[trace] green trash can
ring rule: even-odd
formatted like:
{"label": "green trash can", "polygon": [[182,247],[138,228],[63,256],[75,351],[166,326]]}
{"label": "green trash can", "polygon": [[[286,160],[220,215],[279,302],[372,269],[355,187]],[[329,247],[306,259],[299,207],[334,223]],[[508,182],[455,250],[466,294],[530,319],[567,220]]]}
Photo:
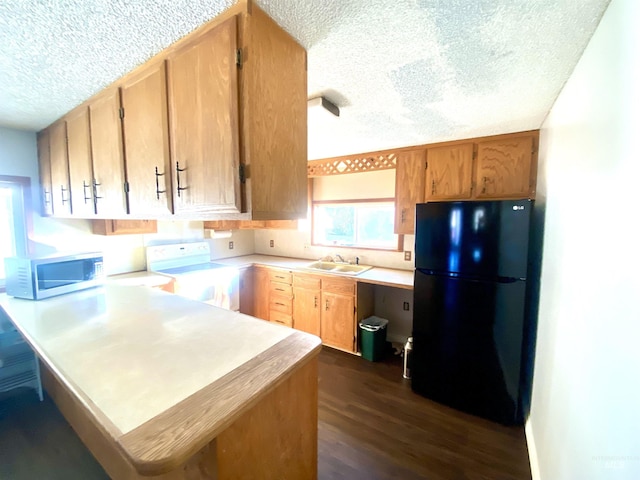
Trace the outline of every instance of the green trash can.
{"label": "green trash can", "polygon": [[370,361],[377,361],[382,359],[384,355],[386,343],[386,335],[388,320],[380,317],[372,316],[362,320],[359,324],[360,329],[361,349],[362,357]]}

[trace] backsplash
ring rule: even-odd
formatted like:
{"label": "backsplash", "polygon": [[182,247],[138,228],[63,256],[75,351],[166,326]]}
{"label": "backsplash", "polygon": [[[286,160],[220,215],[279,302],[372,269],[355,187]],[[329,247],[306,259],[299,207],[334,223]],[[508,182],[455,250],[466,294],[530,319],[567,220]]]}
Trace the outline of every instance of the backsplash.
{"label": "backsplash", "polygon": [[[57,252],[101,251],[104,256],[105,273],[109,275],[146,270],[146,246],[207,240],[211,244],[211,259],[251,254],[254,253],[254,237],[252,231],[240,230],[232,232],[231,237],[223,239],[205,239],[202,221],[158,221],[158,232],[154,234],[115,235],[111,236],[95,235],[91,232],[91,224],[89,220],[75,219],[58,219],[42,217],[34,214],[34,230],[31,237],[35,255],[45,255]],[[229,249],[229,241],[233,241],[234,249]]]}
{"label": "backsplash", "polygon": [[[260,254],[312,259],[317,260],[328,255],[334,256],[338,253],[348,261],[355,263],[355,257],[359,258],[361,264],[408,270],[412,270],[414,266],[413,260],[414,246],[414,235],[404,235],[404,251],[411,251],[411,261],[404,261],[404,252],[390,252],[378,250],[369,250],[353,248],[315,246],[311,245],[311,236],[310,231],[305,229],[293,230],[277,230],[255,230],[255,253]],[[274,246],[269,246],[272,239]]]}

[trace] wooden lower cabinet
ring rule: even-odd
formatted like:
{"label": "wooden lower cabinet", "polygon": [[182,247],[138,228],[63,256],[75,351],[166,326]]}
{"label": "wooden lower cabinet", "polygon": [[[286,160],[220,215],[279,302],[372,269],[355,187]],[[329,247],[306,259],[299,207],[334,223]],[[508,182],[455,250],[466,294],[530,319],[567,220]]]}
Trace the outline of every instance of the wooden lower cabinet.
{"label": "wooden lower cabinet", "polygon": [[336,278],[327,276],[322,280],[321,311],[321,339],[326,345],[350,352],[356,352],[356,336],[355,281],[351,279]]}
{"label": "wooden lower cabinet", "polygon": [[[311,274],[264,266],[253,266],[251,270],[251,292],[245,287],[241,288],[241,312],[250,314],[256,317],[285,325],[320,337],[325,345],[352,353],[357,353],[357,321],[373,314],[373,286],[359,287],[355,279],[329,275]],[[253,310],[243,307],[250,304]]]}
{"label": "wooden lower cabinet", "polygon": [[254,267],[247,267],[239,269],[239,311],[244,314],[254,316],[255,306],[254,308],[255,290],[255,284]]}
{"label": "wooden lower cabinet", "polygon": [[[269,320],[269,290],[270,286],[269,273],[269,268],[261,266],[252,266],[253,274],[253,286],[254,290],[253,295],[253,316],[265,320]],[[244,292],[240,292],[242,297]]]}
{"label": "wooden lower cabinet", "polygon": [[321,279],[315,276],[295,273],[293,275],[293,328],[321,337]]}
{"label": "wooden lower cabinet", "polygon": [[293,320],[292,316],[293,310],[292,272],[278,269],[269,269],[269,321],[279,323],[292,328]]}

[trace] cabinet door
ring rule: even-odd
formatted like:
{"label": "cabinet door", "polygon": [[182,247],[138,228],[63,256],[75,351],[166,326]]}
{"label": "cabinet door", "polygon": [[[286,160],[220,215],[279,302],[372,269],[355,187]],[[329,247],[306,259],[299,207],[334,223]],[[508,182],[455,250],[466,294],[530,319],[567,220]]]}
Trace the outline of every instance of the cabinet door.
{"label": "cabinet door", "polygon": [[395,221],[394,232],[397,234],[413,234],[415,227],[415,204],[424,202],[425,156],[425,150],[403,152],[398,155],[396,170],[395,200],[396,204],[395,212]]}
{"label": "cabinet door", "polygon": [[126,162],[127,179],[129,186],[128,196],[130,213],[136,215],[160,215],[172,213],[171,179],[167,115],[165,63],[160,62],[121,86],[123,114],[123,133]]}
{"label": "cabinet door", "polygon": [[532,186],[530,182],[533,144],[533,137],[525,136],[478,143],[478,149],[476,175],[476,198],[526,198],[531,194]]}
{"label": "cabinet door", "polygon": [[293,302],[293,328],[318,336],[320,336],[321,331],[320,327],[321,313],[320,307],[321,301],[321,295],[320,290],[311,290],[294,287],[293,292],[294,297]]}
{"label": "cabinet door", "polygon": [[436,200],[470,199],[472,194],[473,147],[473,143],[467,144],[429,148],[427,152],[427,164],[425,194],[425,201]]}
{"label": "cabinet door", "polygon": [[254,269],[254,316],[265,320],[269,320],[269,298],[270,282],[268,268],[257,266]]}
{"label": "cabinet door", "polygon": [[90,134],[89,125],[89,112],[86,107],[66,117],[67,128],[69,170],[69,178],[73,211],[74,216],[82,218],[92,217],[95,213],[92,182],[93,178]]}
{"label": "cabinet door", "polygon": [[353,295],[343,295],[322,291],[321,336],[322,340],[326,345],[351,352],[355,352],[355,304]]}
{"label": "cabinet door", "polygon": [[236,53],[236,16],[206,33],[168,57],[167,64],[170,134],[175,213],[239,213],[241,209],[241,195],[239,171],[238,104]]}
{"label": "cabinet door", "polygon": [[254,279],[254,272],[252,267],[240,269],[239,275],[240,277],[239,284],[240,288],[239,305],[239,310],[240,312],[248,315],[255,316],[254,309],[255,294]]}
{"label": "cabinet door", "polygon": [[51,171],[53,212],[55,216],[69,216],[71,213],[71,204],[69,186],[69,178],[67,148],[66,129],[66,122],[60,121],[51,127],[50,132],[50,153]]}
{"label": "cabinet door", "polygon": [[281,28],[260,9],[253,9],[251,14],[243,17],[242,48],[245,58],[240,73],[242,92],[243,161],[249,165],[250,171],[247,182],[250,192],[250,206],[252,218],[256,220],[305,218],[307,211],[307,52],[295,39]]}
{"label": "cabinet door", "polygon": [[53,214],[52,194],[51,164],[50,159],[49,130],[42,130],[37,136],[37,143],[39,167],[41,204],[42,212],[43,216],[48,216]]}
{"label": "cabinet door", "polygon": [[116,218],[124,216],[127,212],[126,203],[124,164],[122,144],[122,132],[120,114],[120,98],[118,89],[114,88],[107,91],[89,106],[90,114],[90,125],[94,180],[94,195],[97,215],[103,218]]}
{"label": "cabinet door", "polygon": [[321,321],[321,279],[317,277],[302,274],[294,273],[293,278],[293,328],[307,332],[319,336],[321,331],[320,327]]}
{"label": "cabinet door", "polygon": [[104,220],[94,219],[92,222],[92,230],[94,234],[105,235],[117,235],[136,234],[157,233],[157,220]]}

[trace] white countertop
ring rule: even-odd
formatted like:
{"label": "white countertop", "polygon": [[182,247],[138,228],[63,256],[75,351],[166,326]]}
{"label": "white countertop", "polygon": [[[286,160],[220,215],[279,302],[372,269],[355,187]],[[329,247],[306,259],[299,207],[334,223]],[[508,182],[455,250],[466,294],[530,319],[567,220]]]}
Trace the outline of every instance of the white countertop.
{"label": "white countertop", "polygon": [[[251,255],[212,260],[216,263],[239,267],[255,265],[262,265],[301,271],[308,273],[313,273],[309,270],[304,268],[315,260],[253,254]],[[404,270],[376,267],[354,276],[350,276],[339,275],[344,277],[351,278],[359,282],[378,284],[407,289],[413,289],[414,275],[414,270]],[[321,275],[336,275],[329,272],[312,272]]]}
{"label": "white countertop", "polygon": [[0,305],[50,368],[66,381],[78,397],[90,399],[122,434],[132,430],[206,386],[214,382],[295,332],[291,329],[150,288],[110,283],[102,287],[39,301],[16,299],[1,293]]}

